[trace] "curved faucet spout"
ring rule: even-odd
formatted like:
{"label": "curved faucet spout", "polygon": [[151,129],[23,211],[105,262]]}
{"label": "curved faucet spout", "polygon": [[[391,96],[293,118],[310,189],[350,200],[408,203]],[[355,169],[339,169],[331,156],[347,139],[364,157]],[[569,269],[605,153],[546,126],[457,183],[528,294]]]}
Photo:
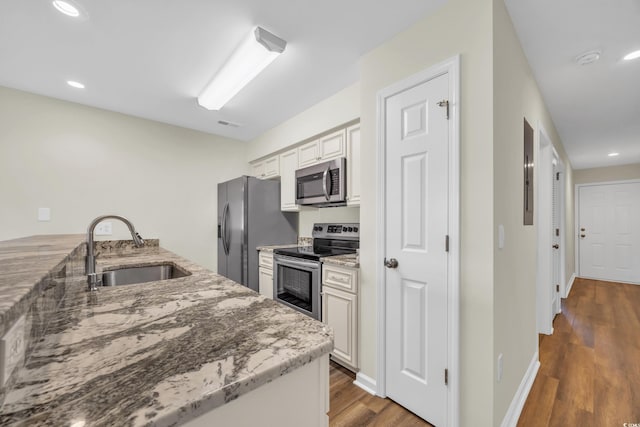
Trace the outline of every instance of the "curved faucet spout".
{"label": "curved faucet spout", "polygon": [[99,282],[97,275],[95,272],[96,263],[94,251],[94,230],[99,223],[107,219],[115,219],[120,221],[127,225],[133,240],[136,247],[141,247],[144,243],[144,241],[131,222],[125,217],[118,215],[105,215],[95,218],[89,225],[87,231],[87,254],[85,268],[85,273],[87,276],[88,290],[93,291],[97,290],[97,286]]}

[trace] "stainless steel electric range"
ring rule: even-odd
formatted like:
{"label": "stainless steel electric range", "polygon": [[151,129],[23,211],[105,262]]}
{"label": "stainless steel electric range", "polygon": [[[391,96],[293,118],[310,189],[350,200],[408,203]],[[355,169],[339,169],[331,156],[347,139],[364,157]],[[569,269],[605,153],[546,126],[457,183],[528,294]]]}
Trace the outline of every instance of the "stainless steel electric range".
{"label": "stainless steel electric range", "polygon": [[320,320],[321,308],[321,261],[323,257],[356,253],[359,246],[359,223],[315,223],[312,231],[313,245],[293,248],[274,249],[274,299],[316,319]]}

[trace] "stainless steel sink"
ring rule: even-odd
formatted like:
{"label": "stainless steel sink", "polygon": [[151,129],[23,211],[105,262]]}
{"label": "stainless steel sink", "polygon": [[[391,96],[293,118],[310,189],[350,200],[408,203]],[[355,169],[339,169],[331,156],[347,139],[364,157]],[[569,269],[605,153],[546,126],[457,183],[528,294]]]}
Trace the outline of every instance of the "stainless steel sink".
{"label": "stainless steel sink", "polygon": [[192,274],[172,264],[166,263],[162,264],[138,267],[126,267],[105,271],[102,273],[102,286],[113,286],[133,284],[155,281],[173,279],[191,275]]}

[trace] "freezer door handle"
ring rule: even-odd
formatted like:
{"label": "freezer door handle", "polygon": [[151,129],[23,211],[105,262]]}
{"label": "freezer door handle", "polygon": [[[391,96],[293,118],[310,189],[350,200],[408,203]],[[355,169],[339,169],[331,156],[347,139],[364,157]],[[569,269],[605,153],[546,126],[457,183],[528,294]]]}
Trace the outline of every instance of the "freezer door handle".
{"label": "freezer door handle", "polygon": [[224,206],[223,210],[221,230],[221,236],[223,248],[225,255],[229,255],[229,245],[227,237],[228,233],[227,226],[227,218],[229,209],[229,205],[227,201]]}

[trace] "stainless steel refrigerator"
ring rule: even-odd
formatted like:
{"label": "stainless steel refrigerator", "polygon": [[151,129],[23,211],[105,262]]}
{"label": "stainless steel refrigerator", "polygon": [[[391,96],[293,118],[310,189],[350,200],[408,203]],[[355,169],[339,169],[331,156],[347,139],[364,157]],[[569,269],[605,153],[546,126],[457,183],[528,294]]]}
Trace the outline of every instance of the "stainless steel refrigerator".
{"label": "stainless steel refrigerator", "polygon": [[254,177],[243,176],[233,180],[218,184],[218,274],[225,276],[254,290],[259,291],[258,253],[256,246],[297,243],[298,217],[296,212],[280,212],[280,185],[279,181],[261,180]]}

